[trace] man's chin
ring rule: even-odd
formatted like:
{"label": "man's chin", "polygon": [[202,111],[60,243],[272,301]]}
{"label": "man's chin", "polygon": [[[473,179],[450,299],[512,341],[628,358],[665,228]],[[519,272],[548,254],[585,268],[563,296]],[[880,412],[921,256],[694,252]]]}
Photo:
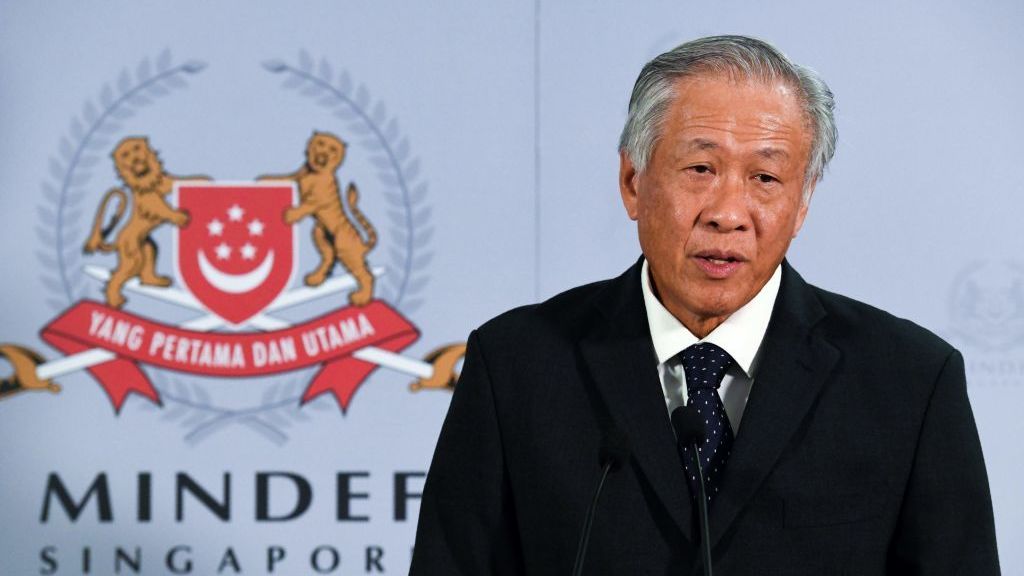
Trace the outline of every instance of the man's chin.
{"label": "man's chin", "polygon": [[696,298],[690,298],[685,302],[685,306],[692,316],[701,319],[724,319],[730,316],[745,305],[753,296],[746,297],[738,291],[728,290],[716,290],[712,293]]}

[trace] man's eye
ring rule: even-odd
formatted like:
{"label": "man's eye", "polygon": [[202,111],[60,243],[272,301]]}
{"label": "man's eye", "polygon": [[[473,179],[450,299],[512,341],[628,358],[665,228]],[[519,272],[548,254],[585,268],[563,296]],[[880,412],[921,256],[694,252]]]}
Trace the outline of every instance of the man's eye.
{"label": "man's eye", "polygon": [[754,177],[760,182],[766,184],[779,181],[777,179],[767,174],[759,174]]}
{"label": "man's eye", "polygon": [[703,165],[692,166],[690,169],[699,174],[705,174],[710,172],[710,167]]}

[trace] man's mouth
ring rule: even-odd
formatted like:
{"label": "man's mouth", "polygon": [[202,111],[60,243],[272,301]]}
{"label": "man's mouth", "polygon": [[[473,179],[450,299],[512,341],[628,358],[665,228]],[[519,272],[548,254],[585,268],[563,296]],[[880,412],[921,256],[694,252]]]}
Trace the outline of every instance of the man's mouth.
{"label": "man's mouth", "polygon": [[746,259],[742,254],[733,251],[715,250],[706,250],[696,253],[694,256],[696,261],[702,270],[710,277],[716,279],[724,279],[729,277],[735,273]]}
{"label": "man's mouth", "polygon": [[696,253],[695,256],[716,263],[739,262],[746,261],[746,258],[741,254],[737,252],[728,250],[703,250]]}

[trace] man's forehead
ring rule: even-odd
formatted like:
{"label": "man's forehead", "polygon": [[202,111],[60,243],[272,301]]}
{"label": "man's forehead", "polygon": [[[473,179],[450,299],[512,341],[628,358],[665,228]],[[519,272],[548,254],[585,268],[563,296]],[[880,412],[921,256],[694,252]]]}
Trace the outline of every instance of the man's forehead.
{"label": "man's forehead", "polygon": [[810,143],[811,126],[797,91],[785,81],[768,81],[738,78],[720,74],[712,75],[703,74],[679,78],[674,85],[675,94],[667,114],[665,139],[686,150],[710,150],[732,141],[747,142],[757,146],[755,152],[764,157],[773,158],[789,156],[791,146]]}

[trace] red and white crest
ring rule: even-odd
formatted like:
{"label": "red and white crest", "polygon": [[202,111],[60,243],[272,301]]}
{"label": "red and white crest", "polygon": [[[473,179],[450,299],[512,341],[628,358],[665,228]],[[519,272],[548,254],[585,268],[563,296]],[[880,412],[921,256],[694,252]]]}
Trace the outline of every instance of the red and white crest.
{"label": "red and white crest", "polygon": [[283,214],[292,205],[297,195],[294,183],[249,183],[179,182],[175,184],[177,207],[188,212],[191,218],[185,228],[175,228],[174,257],[178,277],[195,297],[213,313],[234,324],[240,324],[265,309],[291,282],[296,270],[295,247],[295,227],[284,223]]}

